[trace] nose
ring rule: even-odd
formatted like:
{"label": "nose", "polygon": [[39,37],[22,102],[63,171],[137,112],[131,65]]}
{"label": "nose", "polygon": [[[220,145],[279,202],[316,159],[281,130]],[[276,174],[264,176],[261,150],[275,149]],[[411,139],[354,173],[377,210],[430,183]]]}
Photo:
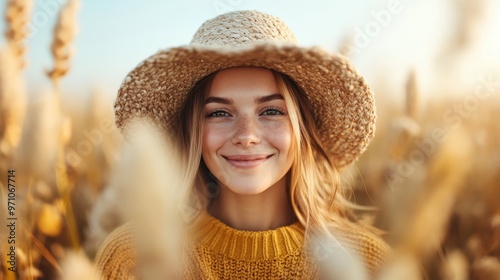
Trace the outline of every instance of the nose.
{"label": "nose", "polygon": [[241,116],[238,120],[236,124],[235,130],[232,141],[233,144],[245,147],[245,146],[249,146],[254,145],[260,143],[260,133],[257,121],[248,116]]}

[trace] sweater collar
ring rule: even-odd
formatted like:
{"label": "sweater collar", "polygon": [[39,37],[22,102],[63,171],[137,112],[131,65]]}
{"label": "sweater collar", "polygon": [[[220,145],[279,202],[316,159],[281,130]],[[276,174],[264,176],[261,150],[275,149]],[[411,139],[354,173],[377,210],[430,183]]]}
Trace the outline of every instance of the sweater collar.
{"label": "sweater collar", "polygon": [[304,230],[302,226],[298,221],[290,225],[277,228],[272,230],[258,231],[251,231],[234,229],[207,213],[202,211],[197,228],[196,233],[197,246],[223,255],[234,259],[255,260],[264,260],[275,259],[298,252],[302,249],[304,238]]}

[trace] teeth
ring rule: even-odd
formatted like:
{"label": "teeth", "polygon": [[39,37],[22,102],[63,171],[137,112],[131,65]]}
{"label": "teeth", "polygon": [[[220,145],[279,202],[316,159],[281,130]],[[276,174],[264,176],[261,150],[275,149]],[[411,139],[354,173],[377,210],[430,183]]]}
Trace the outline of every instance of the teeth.
{"label": "teeth", "polygon": [[225,157],[226,159],[236,161],[254,161],[261,160],[269,158],[270,157],[266,157],[250,158],[243,158],[245,159],[239,158],[231,158]]}

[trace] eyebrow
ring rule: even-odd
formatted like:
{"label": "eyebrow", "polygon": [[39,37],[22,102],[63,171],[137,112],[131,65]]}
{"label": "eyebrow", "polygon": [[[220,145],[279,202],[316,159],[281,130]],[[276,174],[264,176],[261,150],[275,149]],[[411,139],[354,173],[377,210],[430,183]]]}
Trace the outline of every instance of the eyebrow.
{"label": "eyebrow", "polygon": [[284,100],[283,96],[279,93],[275,93],[267,96],[263,96],[257,97],[253,100],[255,100],[255,103],[259,104],[272,101],[275,100]]}
{"label": "eyebrow", "polygon": [[204,103],[205,105],[211,103],[215,103],[228,104],[226,105],[232,104],[234,103],[232,99],[217,97],[208,97],[205,101]]}
{"label": "eyebrow", "polygon": [[[261,96],[254,98],[255,104],[259,104],[272,101],[275,100],[284,100],[283,95],[279,93],[275,93],[270,95],[265,96]],[[233,99],[226,98],[220,97],[209,97],[205,100],[204,104],[214,103],[218,103],[230,105],[234,103]]]}

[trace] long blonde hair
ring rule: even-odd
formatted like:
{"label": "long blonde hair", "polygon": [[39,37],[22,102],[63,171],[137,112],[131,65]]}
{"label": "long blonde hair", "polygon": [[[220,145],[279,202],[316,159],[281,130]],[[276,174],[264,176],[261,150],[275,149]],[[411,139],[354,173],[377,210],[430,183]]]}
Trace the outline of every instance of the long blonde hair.
{"label": "long blonde hair", "polygon": [[[287,75],[272,70],[278,86],[283,94],[292,126],[293,136],[292,148],[294,153],[294,162],[289,173],[288,191],[290,203],[297,218],[306,230],[305,237],[310,238],[309,234],[320,234],[332,237],[332,228],[338,228],[339,224],[350,223],[354,219],[339,183],[339,173],[322,145],[316,123],[313,117],[303,90]],[[214,193],[213,181],[201,157],[202,147],[203,113],[204,100],[208,94],[211,83],[216,74],[216,71],[200,80],[190,91],[180,115],[179,126],[176,130],[178,142],[186,169],[185,181],[190,195],[190,207],[197,210],[206,210],[218,193]]]}

